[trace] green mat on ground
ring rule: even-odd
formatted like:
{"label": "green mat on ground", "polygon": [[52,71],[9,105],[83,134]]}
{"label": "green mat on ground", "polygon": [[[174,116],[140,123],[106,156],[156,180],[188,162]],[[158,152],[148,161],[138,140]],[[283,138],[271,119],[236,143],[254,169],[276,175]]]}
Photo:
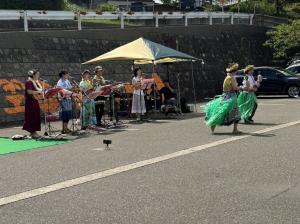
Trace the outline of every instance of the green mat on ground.
{"label": "green mat on ground", "polygon": [[9,138],[1,137],[0,138],[0,155],[17,152],[23,151],[40,148],[56,145],[62,144],[70,142],[71,141],[65,140],[43,140],[45,139],[39,140],[30,139],[20,140],[13,140]]}

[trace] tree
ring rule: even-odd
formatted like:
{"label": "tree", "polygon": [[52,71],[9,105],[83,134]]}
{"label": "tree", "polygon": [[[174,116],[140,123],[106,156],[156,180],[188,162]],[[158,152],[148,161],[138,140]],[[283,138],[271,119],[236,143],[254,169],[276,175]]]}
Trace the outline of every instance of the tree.
{"label": "tree", "polygon": [[279,15],[283,13],[283,7],[285,3],[285,1],[283,0],[275,0],[274,2],[276,10],[276,15]]}
{"label": "tree", "polygon": [[276,26],[274,30],[269,32],[267,32],[267,34],[270,38],[270,39],[266,41],[264,45],[271,48],[273,51],[273,58],[276,60],[280,60],[286,63],[294,58],[300,57],[300,19],[296,20],[294,20],[291,24],[287,24]]}

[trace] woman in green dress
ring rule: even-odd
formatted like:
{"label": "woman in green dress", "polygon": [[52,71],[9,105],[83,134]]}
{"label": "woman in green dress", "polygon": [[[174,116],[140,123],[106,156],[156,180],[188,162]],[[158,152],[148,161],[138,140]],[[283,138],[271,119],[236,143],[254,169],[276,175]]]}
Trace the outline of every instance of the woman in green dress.
{"label": "woman in green dress", "polygon": [[223,94],[219,97],[207,103],[204,109],[206,115],[205,119],[206,121],[206,125],[210,127],[213,135],[215,130],[216,126],[221,126],[225,125],[228,126],[234,123],[233,132],[235,134],[241,133],[238,130],[238,123],[240,120],[240,116],[238,111],[237,102],[237,96],[236,92],[239,88],[236,81],[234,77],[238,69],[239,65],[236,63],[231,63],[226,70],[227,72],[227,76],[224,80],[223,85]]}
{"label": "woman in green dress", "polygon": [[256,95],[255,93],[260,85],[261,79],[259,76],[256,82],[253,76],[254,69],[254,65],[248,65],[244,70],[245,75],[242,88],[243,88],[243,91],[239,94],[238,99],[238,105],[239,111],[241,115],[241,119],[244,120],[245,123],[249,124],[254,122],[253,119],[252,119],[256,111],[257,107],[257,100]]}

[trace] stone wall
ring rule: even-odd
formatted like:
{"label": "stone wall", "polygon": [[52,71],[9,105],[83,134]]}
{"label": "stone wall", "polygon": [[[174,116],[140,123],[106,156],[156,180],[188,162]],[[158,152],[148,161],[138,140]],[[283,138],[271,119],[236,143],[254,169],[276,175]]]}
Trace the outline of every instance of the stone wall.
{"label": "stone wall", "polygon": [[[239,62],[242,67],[247,64],[266,65],[270,63],[270,52],[263,48],[262,44],[265,40],[265,28],[243,25],[225,25],[201,26],[157,28],[116,29],[73,31],[22,32],[0,33],[0,123],[23,120],[23,97],[24,87],[22,83],[26,80],[27,70],[34,68],[39,68],[44,78],[54,85],[58,79],[58,72],[62,69],[66,69],[80,81],[79,74],[84,69],[93,69],[93,67],[81,63],[112,49],[142,36],[151,40],[204,59],[204,65],[199,62],[193,63],[197,100],[212,96],[221,92],[224,75],[224,70],[227,64],[234,61]],[[191,101],[193,97],[191,63],[177,63],[179,64],[157,66],[160,73],[165,78],[167,70],[174,86],[177,86],[176,75],[179,72],[181,90],[184,97]],[[101,65],[105,67],[105,78],[125,82],[131,80],[131,62],[115,62],[111,63],[107,62]],[[152,66],[143,66],[147,74],[151,74]]]}

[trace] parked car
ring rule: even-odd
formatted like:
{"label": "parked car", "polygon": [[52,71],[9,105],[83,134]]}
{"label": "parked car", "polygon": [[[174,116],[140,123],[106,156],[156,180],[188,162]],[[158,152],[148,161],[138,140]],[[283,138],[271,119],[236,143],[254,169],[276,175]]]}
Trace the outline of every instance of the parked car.
{"label": "parked car", "polygon": [[289,65],[289,66],[297,64],[299,64],[300,62],[299,58],[298,60],[293,60]]}
{"label": "parked car", "polygon": [[[295,97],[299,96],[300,80],[300,76],[297,76],[291,72],[287,71],[283,69],[270,67],[255,67],[253,75],[255,75],[254,76],[256,80],[258,75],[262,75],[263,79],[263,80],[260,87],[257,92],[258,95],[262,94],[265,95],[287,95],[290,97]],[[243,81],[244,76],[244,72],[243,70],[239,70],[236,76],[236,80],[237,80],[239,86],[241,86]]]}
{"label": "parked car", "polygon": [[286,68],[286,70],[288,70],[294,73],[295,73],[295,74],[300,76],[300,62],[295,64],[289,66],[289,67]]}

